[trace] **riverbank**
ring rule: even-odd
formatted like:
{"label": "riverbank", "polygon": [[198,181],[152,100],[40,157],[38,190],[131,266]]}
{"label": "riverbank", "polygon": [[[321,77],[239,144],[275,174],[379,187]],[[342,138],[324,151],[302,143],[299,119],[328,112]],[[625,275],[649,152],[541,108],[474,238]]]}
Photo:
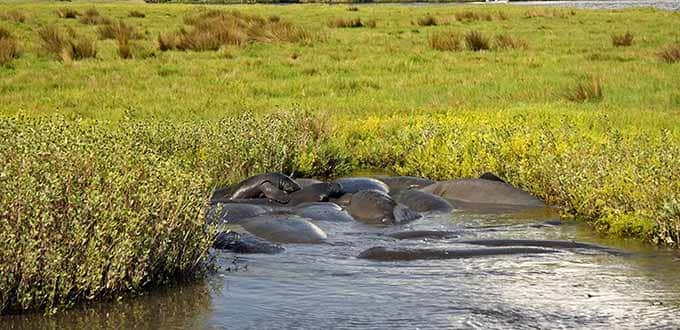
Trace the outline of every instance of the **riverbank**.
{"label": "riverbank", "polygon": [[[350,11],[345,6],[237,6],[247,21],[268,21],[269,34],[245,29],[243,39],[191,51],[177,50],[196,43],[177,43],[165,52],[159,49],[163,40],[186,40],[199,25],[187,17],[213,19],[187,5],[96,4],[97,14],[86,14],[92,3],[0,5],[5,14],[0,23],[20,45],[21,52],[0,68],[0,138],[0,208],[3,212],[0,305],[3,312],[53,308],[85,300],[110,299],[201,273],[206,264],[206,252],[212,238],[201,219],[209,189],[258,173],[274,171],[310,176],[334,176],[373,166],[397,173],[443,179],[476,175],[489,170],[561,208],[565,216],[587,220],[600,232],[674,246],[680,241],[679,151],[680,65],[668,62],[661,54],[675,43],[677,14],[647,10],[599,11],[513,7],[509,6],[413,8],[373,6]],[[44,25],[58,26],[69,46],[50,54],[39,32]],[[79,58],[77,34],[96,50],[94,57]],[[624,36],[627,31],[634,37],[628,45],[615,45],[612,36]],[[481,47],[472,47],[472,31],[481,36]],[[73,20],[65,13],[64,7],[79,12]],[[112,40],[106,33],[120,19]]]}

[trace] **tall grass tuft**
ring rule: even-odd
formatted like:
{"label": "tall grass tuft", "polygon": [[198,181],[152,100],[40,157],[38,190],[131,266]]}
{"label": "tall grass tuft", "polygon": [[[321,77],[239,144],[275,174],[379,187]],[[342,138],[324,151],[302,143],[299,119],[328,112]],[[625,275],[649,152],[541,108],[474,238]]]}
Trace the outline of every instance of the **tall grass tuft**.
{"label": "tall grass tuft", "polygon": [[675,63],[680,62],[680,42],[676,42],[668,45],[661,50],[658,54],[659,58],[665,62],[671,64]]}
{"label": "tall grass tuft", "polygon": [[634,40],[634,36],[631,32],[627,32],[624,34],[613,34],[611,37],[612,42],[613,46],[618,47],[625,47],[630,46],[633,44]]}
{"label": "tall grass tuft", "polygon": [[441,51],[459,51],[463,49],[463,40],[461,36],[457,33],[453,32],[438,32],[430,35],[428,41],[428,45],[433,49]]}
{"label": "tall grass tuft", "polygon": [[0,14],[0,18],[4,20],[11,21],[17,23],[24,23],[28,20],[27,19],[26,15],[21,11],[14,9],[12,9]]}
{"label": "tall grass tuft", "polygon": [[476,31],[470,31],[464,35],[465,43],[468,49],[473,51],[477,51],[486,50],[490,49],[490,43],[489,38],[484,35],[480,32]]}
{"label": "tall grass tuft", "polygon": [[332,28],[358,28],[366,26],[364,22],[362,22],[361,18],[352,18],[348,19],[338,18],[334,18],[336,19],[332,19],[328,22],[328,26]]}
{"label": "tall grass tuft", "polygon": [[56,25],[49,25],[41,27],[38,31],[42,48],[48,53],[66,62],[74,60],[79,60],[96,57],[97,52],[95,40],[83,35],[78,34],[72,30],[66,35]]}
{"label": "tall grass tuft", "polygon": [[122,40],[140,39],[142,36],[137,31],[134,26],[126,24],[124,21],[120,20],[120,21],[109,24],[102,25],[97,28],[97,31],[100,39],[113,39]]}
{"label": "tall grass tuft", "polygon": [[145,18],[146,16],[146,14],[140,11],[134,10],[133,10],[128,13],[129,18],[130,17],[135,18]]}
{"label": "tall grass tuft", "polygon": [[75,19],[82,14],[79,13],[79,12],[73,9],[69,8],[60,8],[56,10],[56,13],[59,18],[68,19]]}
{"label": "tall grass tuft", "polygon": [[241,46],[253,42],[273,43],[282,42],[309,42],[318,37],[306,29],[280,19],[270,19],[259,16],[246,15],[236,11],[227,12],[218,10],[208,10],[185,16],[185,23],[193,27],[188,30],[183,28],[173,34],[160,34],[158,41],[160,50],[168,50],[172,49],[200,51],[216,50],[225,45],[237,45]]}
{"label": "tall grass tuft", "polygon": [[85,11],[85,13],[81,16],[79,21],[83,24],[91,25],[112,24],[113,22],[109,17],[101,16],[96,8],[90,8]]}
{"label": "tall grass tuft", "polygon": [[592,75],[586,75],[582,78],[567,92],[566,97],[569,101],[580,103],[589,102],[597,102],[602,100],[603,96],[603,87],[600,79]]}
{"label": "tall grass tuft", "polygon": [[9,31],[1,27],[0,28],[0,66],[7,66],[11,61],[20,56],[21,52],[19,45],[17,41],[11,34]]}
{"label": "tall grass tuft", "polygon": [[437,20],[434,16],[430,15],[426,15],[417,19],[416,23],[420,26],[434,26],[438,25],[438,21]]}
{"label": "tall grass tuft", "polygon": [[496,35],[495,41],[496,47],[502,49],[528,49],[528,42],[524,39],[517,37],[515,37],[507,33],[503,34]]}

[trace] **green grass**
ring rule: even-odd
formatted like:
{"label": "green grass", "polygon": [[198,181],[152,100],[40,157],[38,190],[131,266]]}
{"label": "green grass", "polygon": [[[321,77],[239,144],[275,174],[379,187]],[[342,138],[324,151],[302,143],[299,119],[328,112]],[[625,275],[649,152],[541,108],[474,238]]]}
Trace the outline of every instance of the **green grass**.
{"label": "green grass", "polygon": [[[0,24],[21,47],[21,54],[0,67],[0,215],[0,268],[0,308],[2,312],[52,308],[84,300],[113,298],[195,275],[204,269],[212,232],[203,226],[202,213],[209,190],[216,185],[235,182],[249,175],[271,170],[319,176],[345,175],[356,169],[378,167],[400,174],[449,179],[491,171],[562,209],[565,216],[583,219],[602,232],[676,247],[680,241],[680,66],[677,62],[678,14],[648,9],[601,11],[495,6],[408,7],[392,5],[360,6],[361,23],[377,22],[373,28],[330,28],[328,22],[350,22],[360,16],[343,6],[314,5],[284,6],[229,6],[151,5],[138,2],[108,3],[14,3],[1,5]],[[617,31],[631,31],[636,42],[617,48]],[[54,25],[59,33],[44,41],[39,35]],[[94,56],[76,56],[78,46]]]}

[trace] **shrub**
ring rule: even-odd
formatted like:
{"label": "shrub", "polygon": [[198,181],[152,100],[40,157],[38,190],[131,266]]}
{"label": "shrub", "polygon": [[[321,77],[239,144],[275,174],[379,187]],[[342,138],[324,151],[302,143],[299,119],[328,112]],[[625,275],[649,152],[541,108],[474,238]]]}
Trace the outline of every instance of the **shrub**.
{"label": "shrub", "polygon": [[131,10],[128,15],[129,17],[138,18],[145,18],[146,16],[146,14],[142,12],[135,10]]}
{"label": "shrub", "polygon": [[526,40],[516,37],[511,36],[513,35],[507,34],[501,34],[496,36],[496,46],[501,49],[528,49],[528,44]]}
{"label": "shrub", "polygon": [[438,25],[437,19],[433,16],[431,15],[428,15],[418,18],[417,23],[417,25],[422,26],[434,26]]}
{"label": "shrub", "polygon": [[476,51],[486,50],[490,49],[490,43],[489,39],[480,32],[476,31],[471,31],[466,33],[464,37],[466,45],[469,50]]}
{"label": "shrub", "polygon": [[337,18],[333,19],[328,22],[328,26],[332,28],[358,28],[363,27],[365,26],[361,19],[362,18],[354,18],[348,19]]}
{"label": "shrub", "polygon": [[617,35],[615,34],[611,36],[611,38],[613,46],[618,47],[623,47],[630,46],[633,44],[634,38],[633,34],[629,32],[624,33],[626,34],[621,34]]}
{"label": "shrub", "polygon": [[114,22],[110,18],[102,16],[100,14],[95,8],[91,8],[85,11],[84,15],[81,16],[80,21],[83,24],[92,25],[111,24]]}
{"label": "shrub", "polygon": [[79,12],[73,9],[67,8],[61,8],[57,9],[56,13],[59,18],[68,19],[74,19],[78,17],[76,16],[81,16]]}
{"label": "shrub", "polygon": [[454,32],[438,32],[429,36],[428,43],[431,48],[436,50],[443,51],[457,51],[462,50],[463,46],[462,43],[462,39],[460,35]]}
{"label": "shrub", "polygon": [[12,21],[16,23],[25,23],[27,19],[26,15],[22,12],[18,10],[9,10],[4,13],[0,14],[0,18],[4,19],[5,20]]}
{"label": "shrub", "polygon": [[97,30],[100,39],[109,39],[126,40],[139,39],[142,37],[136,30],[134,26],[126,24],[124,21],[120,20],[120,21],[109,24],[102,25],[97,28]]}
{"label": "shrub", "polygon": [[40,38],[42,48],[48,53],[64,61],[78,60],[97,57],[96,45],[94,40],[84,35],[80,35],[71,30],[67,36],[57,27],[53,25],[49,25],[43,27],[38,30],[38,34]]}
{"label": "shrub", "polygon": [[11,34],[9,31],[1,27],[0,28],[0,66],[5,66],[9,64],[12,60],[19,57],[21,53],[19,45],[17,41]]}
{"label": "shrub", "polygon": [[661,50],[658,54],[658,55],[661,59],[667,63],[671,64],[673,63],[680,62],[680,42],[676,42],[676,43],[668,45]]}
{"label": "shrub", "polygon": [[601,81],[597,77],[590,75],[586,75],[572,87],[570,91],[566,93],[566,98],[571,101],[579,103],[600,101],[603,97],[603,90]]}

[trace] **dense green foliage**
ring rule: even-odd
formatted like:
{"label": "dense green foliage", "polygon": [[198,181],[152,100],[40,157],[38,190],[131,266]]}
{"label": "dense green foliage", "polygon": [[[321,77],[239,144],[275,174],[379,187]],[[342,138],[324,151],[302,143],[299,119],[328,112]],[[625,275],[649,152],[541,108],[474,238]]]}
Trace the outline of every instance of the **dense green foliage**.
{"label": "dense green foliage", "polygon": [[[680,65],[676,64],[679,14],[652,10],[596,11],[510,7],[451,7],[355,6],[350,13],[345,6],[238,6],[239,14],[183,5],[146,5],[139,3],[86,3],[44,3],[0,4],[0,25],[21,48],[20,56],[5,56],[0,73],[0,312],[45,309],[84,300],[114,297],[201,273],[212,234],[202,221],[207,194],[213,187],[269,170],[313,176],[336,176],[372,166],[402,174],[448,179],[492,171],[563,209],[565,215],[586,219],[602,232],[676,246],[680,241]],[[371,28],[333,28],[328,26],[367,26]],[[628,42],[628,30],[636,36]]]}

